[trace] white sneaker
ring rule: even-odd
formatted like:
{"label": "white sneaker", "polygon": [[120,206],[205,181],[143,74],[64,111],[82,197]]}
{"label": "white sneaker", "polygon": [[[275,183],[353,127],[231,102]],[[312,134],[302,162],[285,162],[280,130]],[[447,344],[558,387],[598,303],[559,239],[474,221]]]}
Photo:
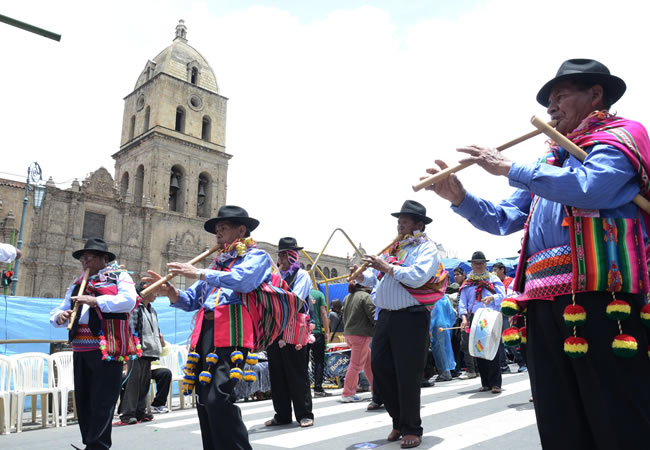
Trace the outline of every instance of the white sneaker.
{"label": "white sneaker", "polygon": [[343,403],[348,403],[357,402],[361,401],[361,398],[356,395],[351,395],[353,396],[342,396],[340,401]]}
{"label": "white sneaker", "polygon": [[160,414],[169,413],[170,411],[166,405],[163,405],[159,407],[153,406],[149,407],[151,408],[151,412],[155,414]]}

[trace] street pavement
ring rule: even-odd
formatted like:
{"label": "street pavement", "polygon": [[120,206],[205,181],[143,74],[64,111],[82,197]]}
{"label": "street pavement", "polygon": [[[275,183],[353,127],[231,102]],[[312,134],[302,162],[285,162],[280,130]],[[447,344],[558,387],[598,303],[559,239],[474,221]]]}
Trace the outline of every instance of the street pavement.
{"label": "street pavement", "polygon": [[[529,402],[530,388],[527,373],[503,375],[503,393],[497,394],[476,392],[480,386],[478,379],[466,380],[455,379],[422,389],[421,413],[424,431],[423,442],[419,448],[452,449],[474,448],[502,450],[513,449],[521,450],[541,448],[536,426],[533,404]],[[274,415],[271,401],[240,402],[243,418],[249,430],[249,438],[255,450],[271,450],[280,448],[317,450],[378,448],[387,450],[400,448],[399,441],[391,443],[385,439],[392,428],[390,418],[385,410],[366,411],[371,393],[358,394],[364,400],[357,403],[340,404],[340,390],[327,390],[335,396],[313,399],[315,426],[301,430],[296,422],[287,426],[264,427],[263,423]],[[155,415],[155,421],[134,425],[113,427],[113,449],[201,449],[201,441],[198,420],[195,409],[174,409],[172,413]],[[19,434],[0,435],[0,449],[72,449],[70,443],[82,448],[77,425],[73,423],[64,428],[32,429]]]}

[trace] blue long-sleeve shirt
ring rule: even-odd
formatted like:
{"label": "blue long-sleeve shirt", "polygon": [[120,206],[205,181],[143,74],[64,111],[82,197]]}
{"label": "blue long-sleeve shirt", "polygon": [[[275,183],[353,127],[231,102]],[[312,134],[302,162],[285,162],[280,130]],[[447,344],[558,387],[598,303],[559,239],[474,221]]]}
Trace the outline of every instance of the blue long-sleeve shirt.
{"label": "blue long-sleeve shirt", "polygon": [[473,285],[464,286],[460,292],[458,310],[459,316],[475,313],[479,309],[484,307],[498,311],[500,311],[500,306],[505,294],[505,289],[503,284],[499,278],[491,272],[489,282],[494,284],[495,294],[486,289],[481,290],[481,299],[491,296],[495,299],[487,305],[485,305],[481,302],[476,300],[476,286]]}
{"label": "blue long-sleeve shirt", "polygon": [[267,253],[259,249],[251,249],[243,257],[239,257],[234,261],[226,261],[226,267],[232,263],[231,271],[225,271],[206,269],[204,273],[205,280],[198,281],[184,291],[179,290],[179,297],[177,302],[170,305],[186,311],[193,311],[203,307],[207,310],[212,311],[216,305],[241,304],[242,300],[238,292],[247,293],[254,290],[263,283],[269,283],[272,277],[271,260]]}
{"label": "blue long-sleeve shirt", "polygon": [[588,156],[583,163],[571,155],[565,160],[561,168],[540,162],[526,164],[514,162],[508,175],[510,185],[518,189],[508,199],[495,203],[479,198],[468,192],[461,205],[451,207],[455,212],[469,220],[476,228],[498,235],[506,235],[523,229],[533,201],[531,193],[539,197],[530,221],[527,251],[528,256],[545,249],[570,244],[569,228],[561,225],[565,216],[564,205],[585,209],[599,210],[600,217],[637,218],[639,213],[632,200],[639,192],[639,182],[637,172],[630,161],[620,150],[608,145],[596,145],[586,149]]}
{"label": "blue long-sleeve shirt", "polygon": [[403,266],[393,265],[393,275],[386,274],[378,281],[377,277],[378,271],[370,268],[363,273],[364,278],[361,284],[371,287],[376,287],[375,303],[380,309],[397,310],[420,304],[401,284],[414,288],[422,286],[436,274],[440,262],[436,246],[432,241],[428,240],[420,245],[410,245],[405,247],[406,253]]}

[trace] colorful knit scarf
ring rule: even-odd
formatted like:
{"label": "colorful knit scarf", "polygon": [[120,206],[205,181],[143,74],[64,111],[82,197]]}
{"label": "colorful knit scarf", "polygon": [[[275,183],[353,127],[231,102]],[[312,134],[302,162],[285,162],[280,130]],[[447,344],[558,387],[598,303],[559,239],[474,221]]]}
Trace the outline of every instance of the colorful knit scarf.
{"label": "colorful knit scarf", "polygon": [[406,248],[411,245],[416,246],[426,242],[429,240],[427,234],[417,229],[412,235],[401,235],[385,253],[383,254],[385,258],[389,256],[393,256],[399,261],[403,261],[406,257],[407,253]]}
{"label": "colorful knit scarf", "polygon": [[496,292],[494,285],[490,280],[491,276],[489,272],[485,272],[479,275],[470,272],[467,278],[463,283],[459,290],[459,292],[466,287],[471,286],[475,286],[475,300],[480,302],[482,298],[482,293],[483,289],[486,289],[493,294]]}
{"label": "colorful knit scarf", "polygon": [[217,264],[222,264],[230,260],[246,254],[251,249],[256,247],[256,243],[252,238],[248,237],[249,238],[238,239],[230,243],[223,244],[223,248],[217,250],[213,264],[208,268],[214,269]]}
{"label": "colorful knit scarf", "polygon": [[[117,295],[117,283],[121,272],[131,273],[118,265],[116,261],[113,261],[106,266],[97,273],[89,277],[87,283],[84,294],[95,296],[106,295]],[[76,285],[80,285],[83,275],[83,274],[73,283]]]}
{"label": "colorful knit scarf", "polygon": [[[638,172],[640,183],[640,194],[650,200],[650,140],[646,130],[640,123],[612,115],[606,110],[593,112],[583,120],[577,128],[566,136],[577,145],[584,148],[600,144],[612,146],[622,151]],[[549,141],[550,151],[544,158],[547,163],[561,167],[563,163],[568,156],[568,152],[553,141]],[[646,229],[650,229],[650,215],[642,211],[646,225]]]}
{"label": "colorful knit scarf", "polygon": [[295,250],[286,250],[288,256],[288,260],[291,266],[286,270],[281,272],[282,278],[286,280],[287,278],[292,276],[295,272],[301,268],[299,260],[299,252]]}

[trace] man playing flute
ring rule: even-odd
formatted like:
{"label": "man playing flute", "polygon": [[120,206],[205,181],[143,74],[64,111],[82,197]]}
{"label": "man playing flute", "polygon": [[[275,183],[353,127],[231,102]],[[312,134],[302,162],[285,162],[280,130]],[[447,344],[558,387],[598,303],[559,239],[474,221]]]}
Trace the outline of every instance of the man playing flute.
{"label": "man playing flute", "polygon": [[[376,388],[381,394],[387,410],[392,418],[393,428],[386,439],[396,441],[402,437],[401,448],[419,447],[423,431],[420,414],[420,388],[424,367],[423,356],[427,350],[430,313],[426,306],[428,302],[417,291],[435,276],[440,266],[437,248],[424,232],[426,224],[432,223],[432,219],[426,216],[426,208],[418,202],[406,200],[400,211],[391,215],[398,218],[397,230],[399,238],[386,253],[380,256],[364,255],[364,260],[370,268],[356,276],[355,280],[363,285],[376,288],[376,306],[380,309],[374,333],[371,351],[371,366]],[[358,268],[355,264],[352,273]]]}
{"label": "man playing flute", "polygon": [[[206,231],[216,235],[217,244],[222,245],[209,269],[202,270],[188,263],[174,262],[168,264],[169,272],[198,281],[185,290],[179,290],[171,283],[165,283],[158,288],[158,294],[169,297],[172,306],[187,311],[199,311],[191,341],[190,355],[196,352],[196,367],[193,373],[196,378],[197,409],[204,449],[251,449],[246,428],[239,409],[235,404],[234,388],[249,351],[253,348],[253,324],[247,307],[242,298],[242,293],[249,293],[264,283],[270,283],[272,278],[272,263],[269,255],[256,247],[255,242],[249,234],[258,227],[259,221],[249,216],[246,210],[238,206],[226,205],[219,209],[217,217],[210,219],[203,224]],[[147,282],[157,281],[161,276],[149,270],[150,278],[142,278]]]}
{"label": "man playing flute", "polygon": [[[111,447],[111,427],[113,414],[120,390],[123,362],[106,357],[101,347],[103,332],[102,321],[109,317],[118,318],[124,321],[124,325],[128,328],[128,314],[135,306],[137,297],[133,281],[126,271],[122,270],[115,264],[110,264],[117,257],[110,252],[104,240],[96,238],[89,238],[82,249],[76,251],[71,255],[80,261],[83,271],[88,270],[87,284],[80,277],[71,284],[66,293],[63,303],[51,312],[50,323],[57,328],[67,326],[75,303],[80,305],[69,333],[69,338],[73,351],[75,398],[82,440],[87,449],[107,449]],[[79,293],[80,287],[85,284],[83,295]]]}
{"label": "man playing flute", "polygon": [[[469,155],[464,161],[477,163],[490,174],[507,177],[511,186],[518,189],[507,199],[497,203],[484,200],[466,191],[454,175],[428,188],[452,203],[452,209],[479,229],[502,236],[523,229],[524,237],[514,290],[524,293],[517,299],[521,308],[527,307],[527,336],[529,368],[538,426],[543,447],[557,449],[627,449],[647,447],[650,437],[650,362],[648,356],[648,327],[650,316],[645,296],[648,291],[646,252],[648,218],[631,200],[639,193],[648,198],[650,159],[650,143],[643,125],[609,113],[611,107],[625,92],[626,84],[596,60],[574,59],[562,63],[556,77],[545,84],[537,95],[537,100],[557,123],[557,130],[589,153],[583,163],[554,143],[541,161],[526,164],[511,161],[491,148],[468,146],[457,150]],[[440,160],[435,163],[442,169],[448,166]],[[434,174],[439,170],[433,167],[427,173]]]}

